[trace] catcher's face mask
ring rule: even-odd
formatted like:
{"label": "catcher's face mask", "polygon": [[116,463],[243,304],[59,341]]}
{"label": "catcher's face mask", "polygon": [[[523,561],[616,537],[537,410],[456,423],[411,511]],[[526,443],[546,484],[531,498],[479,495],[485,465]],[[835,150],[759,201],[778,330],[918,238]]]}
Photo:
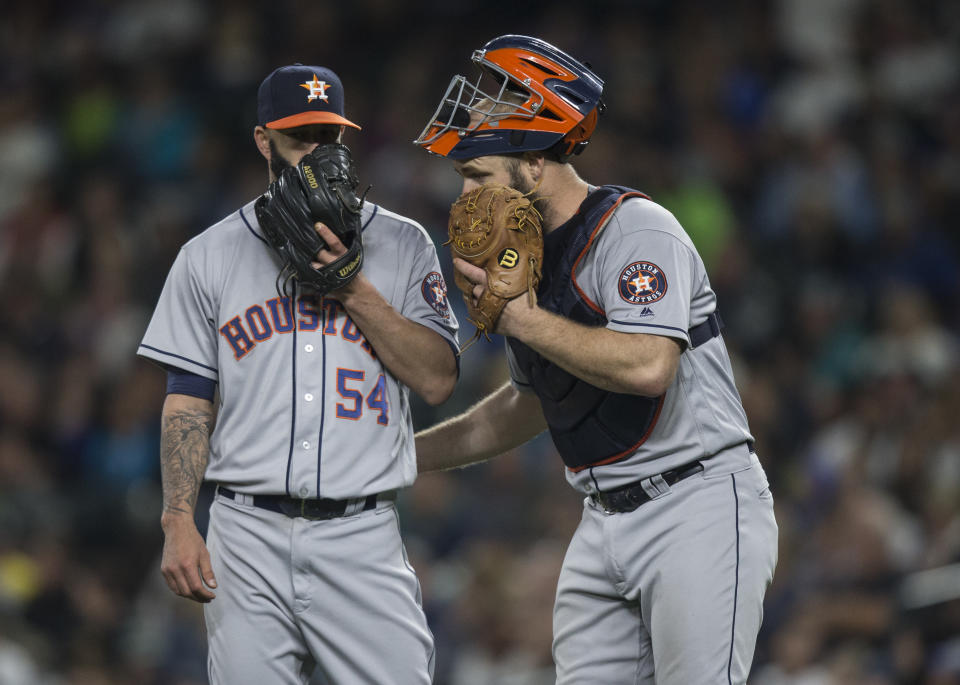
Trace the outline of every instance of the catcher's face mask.
{"label": "catcher's face mask", "polygon": [[414,143],[437,155],[458,159],[535,150],[552,150],[562,158],[581,152],[595,128],[598,115],[604,108],[601,98],[603,82],[585,65],[544,41],[526,36],[508,35],[493,40],[473,53],[472,60],[479,68],[479,74],[473,82],[460,75],[454,76],[430,121]]}

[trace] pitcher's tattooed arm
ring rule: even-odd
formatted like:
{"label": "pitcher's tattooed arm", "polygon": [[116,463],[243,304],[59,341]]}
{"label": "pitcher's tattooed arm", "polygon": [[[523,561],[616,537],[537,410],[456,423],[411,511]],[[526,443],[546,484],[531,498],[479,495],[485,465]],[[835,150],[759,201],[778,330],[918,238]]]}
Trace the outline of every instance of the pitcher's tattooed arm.
{"label": "pitcher's tattooed arm", "polygon": [[209,440],[214,422],[214,405],[208,400],[173,393],[166,396],[162,412],[161,457],[161,471],[163,494],[163,509],[161,521],[164,537],[161,571],[168,586],[175,594],[203,603],[212,601],[215,596],[212,590],[217,584],[212,568],[210,556],[194,519],[194,510],[209,458]]}
{"label": "pitcher's tattooed arm", "polygon": [[163,410],[161,442],[161,472],[164,514],[182,513],[192,516],[209,458],[209,440],[214,420],[213,404],[209,401],[183,395],[167,395]]}

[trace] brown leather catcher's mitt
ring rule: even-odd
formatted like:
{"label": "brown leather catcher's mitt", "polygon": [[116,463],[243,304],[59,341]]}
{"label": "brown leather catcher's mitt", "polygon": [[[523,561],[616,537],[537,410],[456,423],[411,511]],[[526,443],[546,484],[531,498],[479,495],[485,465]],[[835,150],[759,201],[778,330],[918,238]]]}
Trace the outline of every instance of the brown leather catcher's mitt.
{"label": "brown leather catcher's mitt", "polygon": [[540,281],[543,253],[542,217],[528,197],[513,188],[491,183],[464,193],[452,206],[448,226],[449,243],[453,255],[485,270],[487,274],[487,286],[478,303],[474,307],[473,286],[460,272],[455,272],[455,283],[462,293],[468,310],[470,320],[477,328],[476,334],[464,349],[482,334],[489,338],[507,302],[527,291],[532,307],[536,289]]}

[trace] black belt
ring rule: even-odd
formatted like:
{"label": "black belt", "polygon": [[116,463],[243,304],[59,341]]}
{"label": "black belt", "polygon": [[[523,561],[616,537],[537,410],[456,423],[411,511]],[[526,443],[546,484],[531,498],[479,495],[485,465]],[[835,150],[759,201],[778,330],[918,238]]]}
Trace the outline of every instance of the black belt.
{"label": "black belt", "polygon": [[[606,511],[612,513],[624,513],[632,511],[652,499],[643,487],[643,481],[639,481],[608,491],[591,494],[591,499],[598,504]],[[664,472],[659,475],[670,487],[680,481],[703,471],[705,466],[699,461],[695,461]]]}
{"label": "black belt", "polygon": [[[293,518],[298,517],[313,520],[326,520],[344,516],[349,505],[359,500],[338,500],[325,498],[301,499],[279,495],[252,495],[249,504]],[[368,495],[363,501],[363,507],[359,511],[367,511],[376,507],[378,499],[378,494]],[[216,489],[218,493],[234,500],[238,499],[239,494],[219,484]]]}

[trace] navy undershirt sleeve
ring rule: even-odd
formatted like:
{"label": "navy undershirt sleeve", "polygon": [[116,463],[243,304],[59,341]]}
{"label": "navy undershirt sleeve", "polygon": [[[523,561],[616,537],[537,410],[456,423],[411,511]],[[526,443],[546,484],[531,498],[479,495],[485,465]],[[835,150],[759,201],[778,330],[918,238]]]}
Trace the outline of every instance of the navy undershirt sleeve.
{"label": "navy undershirt sleeve", "polygon": [[192,396],[210,401],[213,401],[216,383],[212,380],[178,368],[167,366],[167,394],[180,394]]}

